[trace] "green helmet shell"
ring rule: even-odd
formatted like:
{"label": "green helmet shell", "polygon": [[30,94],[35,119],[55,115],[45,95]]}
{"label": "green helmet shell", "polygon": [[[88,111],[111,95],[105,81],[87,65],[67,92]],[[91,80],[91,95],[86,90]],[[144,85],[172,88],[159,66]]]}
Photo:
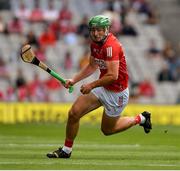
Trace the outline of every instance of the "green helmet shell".
{"label": "green helmet shell", "polygon": [[105,28],[110,26],[111,24],[109,18],[103,15],[99,15],[92,17],[89,21],[89,25],[88,25],[90,29],[93,27],[98,27]]}

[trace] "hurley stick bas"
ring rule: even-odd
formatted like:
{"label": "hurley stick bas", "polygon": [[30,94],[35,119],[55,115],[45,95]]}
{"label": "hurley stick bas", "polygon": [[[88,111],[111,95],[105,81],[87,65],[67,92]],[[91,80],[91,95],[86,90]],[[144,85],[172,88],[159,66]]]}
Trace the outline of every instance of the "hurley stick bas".
{"label": "hurley stick bas", "polygon": [[[60,75],[51,69],[44,63],[37,58],[34,53],[30,45],[28,44],[27,44],[23,46],[21,50],[21,57],[24,62],[30,63],[35,65],[39,67],[45,71],[46,71],[55,78],[59,80],[62,84],[65,84],[66,82]],[[70,86],[69,89],[69,93],[72,93],[73,91],[73,86]]]}

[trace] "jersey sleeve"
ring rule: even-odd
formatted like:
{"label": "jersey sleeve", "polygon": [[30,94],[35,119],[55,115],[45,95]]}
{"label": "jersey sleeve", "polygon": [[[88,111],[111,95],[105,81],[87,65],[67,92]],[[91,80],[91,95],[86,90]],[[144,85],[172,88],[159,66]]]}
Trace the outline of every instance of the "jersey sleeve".
{"label": "jersey sleeve", "polygon": [[104,49],[104,53],[106,61],[114,61],[119,60],[120,55],[121,57],[122,51],[122,47],[121,46],[116,44],[111,44],[113,45],[107,45]]}

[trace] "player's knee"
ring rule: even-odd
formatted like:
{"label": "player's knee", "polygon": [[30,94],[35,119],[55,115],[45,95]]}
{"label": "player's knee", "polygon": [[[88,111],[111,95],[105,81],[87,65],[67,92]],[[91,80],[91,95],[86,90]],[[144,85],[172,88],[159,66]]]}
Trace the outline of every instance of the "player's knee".
{"label": "player's knee", "polygon": [[79,121],[80,117],[80,111],[76,108],[75,107],[71,109],[68,114],[68,119],[71,121],[75,122]]}
{"label": "player's knee", "polygon": [[105,136],[112,135],[112,130],[109,129],[104,127],[101,127],[101,130],[102,132]]}

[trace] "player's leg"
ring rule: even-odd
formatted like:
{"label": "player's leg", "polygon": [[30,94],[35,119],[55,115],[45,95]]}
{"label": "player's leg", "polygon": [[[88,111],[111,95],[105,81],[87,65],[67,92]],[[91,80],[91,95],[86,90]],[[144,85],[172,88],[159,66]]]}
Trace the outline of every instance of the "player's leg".
{"label": "player's leg", "polygon": [[76,100],[69,112],[67,124],[66,129],[66,138],[70,140],[74,140],[77,134],[79,126],[79,121],[81,117],[93,110],[98,108],[98,107],[102,106],[102,105],[98,99],[94,94],[90,93],[91,94],[82,95]]}
{"label": "player's leg", "polygon": [[66,127],[66,137],[65,142],[63,147],[51,153],[49,153],[46,155],[50,158],[68,158],[72,155],[71,154],[73,143],[74,140],[77,135],[79,128],[79,122],[81,117],[93,110],[96,109],[102,105],[98,99],[94,94],[90,93],[91,94],[83,95],[82,95],[79,97],[77,99],[70,110],[68,114],[68,119]]}
{"label": "player's leg", "polygon": [[101,128],[102,132],[106,135],[110,135],[119,132],[121,132],[135,125],[139,124],[144,127],[144,131],[149,134],[151,127],[150,113],[146,112],[141,113],[143,114],[138,114],[137,116],[133,117],[122,117],[120,116],[114,117],[107,115],[105,111],[104,110],[102,119]]}
{"label": "player's leg", "polygon": [[141,113],[143,114],[138,114],[137,116],[133,117],[121,117],[121,114],[125,107],[127,106],[129,97],[129,93],[128,89],[125,89],[124,91],[117,93],[112,92],[107,90],[103,88],[99,88],[100,95],[99,97],[105,109],[103,115],[102,119],[102,123],[101,127],[103,132],[105,135],[109,135],[114,133],[123,131],[133,126],[134,125],[139,124],[144,127],[145,132],[147,133],[149,132],[151,128],[150,113],[146,112]]}
{"label": "player's leg", "polygon": [[105,112],[104,110],[101,124],[101,129],[104,134],[105,135],[109,135],[119,132],[123,131],[131,127],[136,124],[134,117],[119,117],[121,116],[114,117],[108,116]]}

